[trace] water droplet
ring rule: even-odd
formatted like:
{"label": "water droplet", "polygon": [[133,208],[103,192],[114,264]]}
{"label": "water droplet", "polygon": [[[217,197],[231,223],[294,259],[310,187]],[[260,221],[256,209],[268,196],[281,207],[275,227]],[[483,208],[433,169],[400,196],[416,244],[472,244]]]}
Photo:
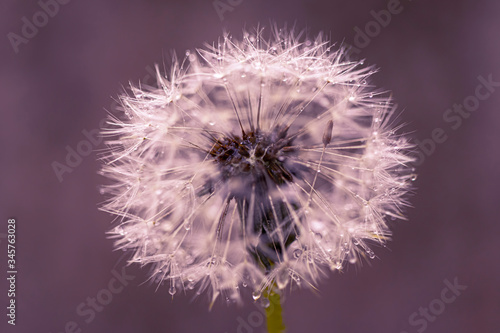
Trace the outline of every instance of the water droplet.
{"label": "water droplet", "polygon": [[284,289],[287,285],[289,281],[289,276],[288,271],[287,269],[283,269],[277,274],[276,281],[277,287],[280,289]]}
{"label": "water droplet", "polygon": [[265,297],[261,299],[261,304],[264,308],[268,308],[270,306],[270,302],[268,298],[266,297]]}
{"label": "water droplet", "polygon": [[349,254],[350,250],[348,242],[345,242],[343,248],[344,246],[344,250],[346,254]]}
{"label": "water droplet", "polygon": [[245,282],[242,282],[242,286],[245,288],[249,285]]}
{"label": "water droplet", "polygon": [[314,256],[312,254],[308,254],[307,256],[307,260],[309,263],[313,263],[314,261]]}
{"label": "water droplet", "polygon": [[255,301],[259,299],[261,296],[261,292],[259,291],[253,291],[252,296],[252,297]]}
{"label": "water droplet", "polygon": [[418,176],[417,174],[412,174],[411,177],[411,181],[416,181]]}
{"label": "water droplet", "polygon": [[169,294],[173,296],[175,295],[176,291],[176,290],[175,286],[171,286],[169,289]]}
{"label": "water droplet", "polygon": [[351,102],[353,102],[355,99],[355,97],[353,96],[351,96],[347,99]]}
{"label": "water droplet", "polygon": [[211,126],[213,126],[217,123],[214,121],[209,121],[209,123],[207,123]]}
{"label": "water droplet", "polygon": [[185,223],[184,226],[185,230],[189,231],[191,228],[192,224],[190,223]]}
{"label": "water droplet", "polygon": [[300,249],[296,249],[295,251],[294,249],[293,255],[295,259],[298,259],[301,255],[303,251]]}

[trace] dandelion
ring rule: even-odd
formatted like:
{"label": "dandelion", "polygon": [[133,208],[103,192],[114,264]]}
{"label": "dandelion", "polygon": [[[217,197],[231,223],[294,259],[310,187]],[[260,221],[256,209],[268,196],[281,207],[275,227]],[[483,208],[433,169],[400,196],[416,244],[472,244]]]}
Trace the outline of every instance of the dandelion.
{"label": "dandelion", "polygon": [[390,236],[387,219],[404,219],[402,213],[412,178],[409,153],[411,145],[393,123],[394,107],[386,94],[367,83],[375,69],[363,66],[363,62],[349,60],[342,48],[335,50],[321,35],[312,41],[291,32],[275,29],[271,38],[265,40],[261,30],[244,34],[241,41],[227,35],[216,45],[190,53],[181,63],[175,60],[168,77],[157,72],[157,87],[131,86],[131,93],[119,97],[124,115],[112,117],[104,133],[108,138],[109,149],[102,173],[114,181],[104,189],[110,196],[103,209],[119,217],[119,223],[112,231],[118,249],[134,249],[131,261],[152,266],[152,280],[168,284],[170,295],[194,289],[197,295],[206,293],[212,303],[220,296],[230,302],[242,300],[241,290],[252,290],[254,299],[295,286],[315,286],[321,277],[330,270],[342,270],[348,264],[376,258],[370,244],[384,245]]}

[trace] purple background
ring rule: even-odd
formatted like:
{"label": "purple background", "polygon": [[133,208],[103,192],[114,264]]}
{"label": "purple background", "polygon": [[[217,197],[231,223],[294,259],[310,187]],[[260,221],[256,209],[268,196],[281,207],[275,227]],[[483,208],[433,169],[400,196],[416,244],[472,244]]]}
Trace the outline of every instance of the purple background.
{"label": "purple background", "polygon": [[[6,324],[5,310],[0,311],[0,332],[63,332],[68,322],[74,321],[83,332],[261,332],[264,326],[258,324],[262,317],[256,305],[250,304],[240,308],[219,303],[209,312],[204,298],[191,303],[191,295],[178,295],[172,300],[166,286],[157,290],[145,282],[148,271],[134,266],[126,270],[136,278],[88,323],[76,313],[77,307],[89,297],[95,297],[113,277],[112,270],[122,271],[124,254],[112,251],[112,243],[104,234],[110,227],[111,216],[96,210],[101,198],[98,187],[104,180],[96,173],[100,166],[93,152],[59,182],[51,166],[52,161],[64,163],[67,145],[75,149],[85,137],[82,131],[95,129],[124,85],[144,79],[153,65],[169,59],[172,49],[180,54],[218,39],[224,26],[237,37],[244,26],[250,28],[274,20],[280,25],[287,22],[309,29],[311,36],[323,30],[334,40],[354,44],[355,27],[362,29],[374,19],[369,11],[386,9],[389,1],[291,0],[258,1],[244,0],[220,19],[211,1],[186,1],[74,0],[60,7],[58,13],[16,52],[7,38],[10,31],[20,35],[24,16],[30,20],[42,9],[36,1],[4,0],[0,5],[0,30],[3,37],[0,47],[1,174],[0,181],[0,304],[6,307],[6,222],[9,217],[17,218],[18,302],[16,328]],[[417,193],[411,200],[415,207],[408,211],[409,221],[394,225],[394,240],[387,249],[376,249],[377,259],[361,269],[351,267],[342,274],[332,274],[320,284],[319,296],[306,290],[295,291],[287,296],[284,306],[288,332],[416,332],[422,325],[410,326],[409,319],[412,313],[440,298],[445,278],[469,287],[425,328],[425,332],[496,332],[500,331],[499,194],[500,91],[495,92],[455,130],[443,118],[444,111],[474,94],[480,75],[500,82],[500,3],[495,0],[443,1],[401,0],[402,9],[357,56],[382,69],[372,80],[379,86],[392,91],[403,112],[401,118],[416,140],[429,139],[434,128],[442,128],[448,138],[418,167]]]}

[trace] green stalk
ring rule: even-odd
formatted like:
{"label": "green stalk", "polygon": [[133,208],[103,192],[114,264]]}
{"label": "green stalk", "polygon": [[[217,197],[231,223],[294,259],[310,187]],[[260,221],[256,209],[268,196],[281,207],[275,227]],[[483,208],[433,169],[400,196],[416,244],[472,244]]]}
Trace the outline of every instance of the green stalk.
{"label": "green stalk", "polygon": [[271,289],[265,296],[269,299],[270,304],[266,309],[266,313],[267,325],[268,333],[281,333],[285,332],[285,326],[283,322],[281,302],[280,301],[280,297],[279,293],[275,292]]}

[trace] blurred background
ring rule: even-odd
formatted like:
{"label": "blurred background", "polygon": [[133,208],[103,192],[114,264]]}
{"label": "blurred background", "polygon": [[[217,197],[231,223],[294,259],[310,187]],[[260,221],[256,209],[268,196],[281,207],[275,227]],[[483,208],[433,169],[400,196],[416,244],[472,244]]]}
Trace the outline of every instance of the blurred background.
{"label": "blurred background", "polygon": [[[334,41],[352,46],[352,56],[381,68],[372,79],[377,86],[392,91],[411,136],[419,143],[416,188],[407,222],[394,223],[394,240],[385,248],[376,249],[377,258],[361,269],[350,267],[341,274],[333,273],[319,285],[319,294],[299,289],[286,296],[284,311],[288,332],[410,332],[500,332],[500,247],[499,243],[500,121],[500,2],[493,0],[399,0],[348,1],[344,0],[208,0],[204,1],[58,0],[25,1],[3,0],[0,9],[0,112],[1,160],[0,193],[0,277],[7,275],[7,218],[17,219],[16,327],[8,325],[5,313],[0,316],[0,332],[217,332],[261,332],[266,328],[260,305],[249,302],[243,307],[229,306],[219,301],[210,312],[205,297],[192,301],[192,295],[176,294],[173,300],[166,287],[155,288],[147,283],[148,270],[132,266],[125,268],[125,254],[113,250],[112,241],[106,238],[112,217],[96,209],[102,199],[98,187],[105,180],[96,173],[100,166],[94,151],[104,148],[101,142],[90,139],[118,95],[129,82],[152,82],[153,64],[168,64],[174,49],[181,58],[185,52],[216,41],[225,29],[239,38],[244,27],[292,24],[313,36],[322,31]],[[6,277],[0,278],[0,304],[6,313],[8,287]],[[68,164],[66,158],[71,150],[85,152]]]}

